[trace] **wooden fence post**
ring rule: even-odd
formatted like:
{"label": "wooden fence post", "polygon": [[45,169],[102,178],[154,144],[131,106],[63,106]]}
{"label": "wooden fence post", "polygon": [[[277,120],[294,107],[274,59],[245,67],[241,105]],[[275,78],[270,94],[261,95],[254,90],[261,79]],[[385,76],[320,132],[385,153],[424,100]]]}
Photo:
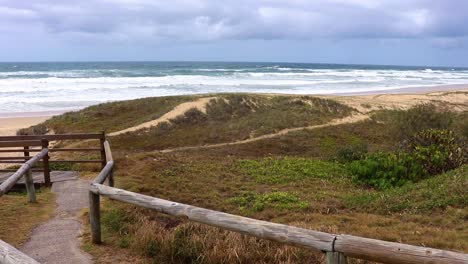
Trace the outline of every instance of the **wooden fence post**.
{"label": "wooden fence post", "polygon": [[29,157],[29,146],[24,146],[24,157]]}
{"label": "wooden fence post", "polygon": [[326,263],[329,264],[347,264],[347,259],[345,255],[343,253],[339,252],[326,252]]}
{"label": "wooden fence post", "polygon": [[114,169],[113,167],[108,177],[108,184],[110,187],[114,187]]}
{"label": "wooden fence post", "polygon": [[105,166],[107,162],[106,161],[106,155],[105,148],[104,144],[106,139],[105,132],[106,131],[102,131],[101,134],[100,140],[101,156],[101,168],[102,170]]}
{"label": "wooden fence post", "polygon": [[89,212],[90,218],[91,234],[92,242],[96,244],[100,244],[102,242],[101,238],[101,234],[100,213],[100,196],[90,191],[89,194],[89,198],[90,210]]}
{"label": "wooden fence post", "polygon": [[36,201],[36,197],[34,183],[32,175],[32,170],[30,167],[25,174],[24,176],[25,178],[25,182],[26,188],[28,195],[28,199],[30,203],[35,203]]}
{"label": "wooden fence post", "polygon": [[[43,158],[44,180],[46,186],[51,186],[50,172],[49,161],[49,154],[47,153]],[[41,141],[42,149],[48,148],[49,146],[49,142],[47,139],[43,138]]]}
{"label": "wooden fence post", "polygon": [[[104,143],[105,154],[106,158],[106,164],[109,162],[113,161],[112,151],[111,150],[109,142],[106,140]],[[108,185],[112,187],[114,187],[114,178],[115,162],[114,165],[108,176]]]}

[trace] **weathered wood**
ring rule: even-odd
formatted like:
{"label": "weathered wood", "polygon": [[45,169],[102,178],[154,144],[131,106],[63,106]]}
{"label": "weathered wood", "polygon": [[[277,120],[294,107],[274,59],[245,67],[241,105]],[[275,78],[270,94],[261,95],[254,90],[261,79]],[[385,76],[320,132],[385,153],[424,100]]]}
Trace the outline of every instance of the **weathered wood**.
{"label": "weathered wood", "polygon": [[170,215],[186,217],[190,220],[260,238],[267,239],[283,243],[321,251],[332,251],[332,244],[335,236],[331,234],[295,227],[258,220],[225,213],[183,204],[160,199],[123,190],[99,184],[92,183],[90,189],[93,193],[107,196],[113,199],[129,203],[156,210]]}
{"label": "weathered wood", "polygon": [[[18,152],[16,153],[24,152],[24,149],[0,149],[0,153],[14,153]],[[28,151],[29,152],[39,152],[43,149],[33,149],[29,148]]]}
{"label": "weathered wood", "polygon": [[[43,158],[44,179],[44,182],[46,186],[51,186],[50,173],[49,158],[48,151],[47,153]],[[41,147],[44,149],[48,149],[49,143],[49,142],[46,138],[42,138],[41,141]]]}
{"label": "weathered wood", "polygon": [[5,242],[1,240],[0,241],[0,263],[5,264],[39,264],[39,262],[38,262],[33,259],[12,246]]}
{"label": "weathered wood", "polygon": [[[106,159],[107,162],[113,162],[113,158],[112,153],[109,142],[106,140],[104,143],[104,147],[105,151]],[[114,163],[112,169],[110,172],[108,178],[108,185],[112,187],[114,187],[114,175],[115,165]]]}
{"label": "weathered wood", "polygon": [[30,169],[29,168],[24,177],[25,177],[25,182],[26,188],[28,195],[28,199],[30,203],[35,203],[36,201],[36,197],[34,183],[32,175],[32,170]]}
{"label": "weathered wood", "polygon": [[24,156],[25,157],[29,157],[30,156],[29,147],[30,146],[25,146],[24,149],[24,154],[23,152]]}
{"label": "weathered wood", "polygon": [[112,151],[111,150],[109,142],[107,140],[104,142],[104,146],[106,162],[113,161]]}
{"label": "weathered wood", "polygon": [[37,154],[31,159],[25,163],[12,175],[0,185],[0,196],[1,196],[10,190],[16,183],[29,169],[33,167],[35,163],[44,158],[48,153],[48,149],[46,148],[41,151],[41,152]]}
{"label": "weathered wood", "polygon": [[[0,172],[15,172],[18,170],[16,169],[0,169]],[[42,172],[45,170],[41,169],[32,169],[33,172]]]}
{"label": "weathered wood", "polygon": [[[97,151],[95,152],[102,150],[99,148],[53,148],[49,149],[49,152],[88,152]],[[24,149],[0,149],[0,153],[19,153],[24,152]],[[33,149],[29,148],[28,151],[29,152],[39,152],[43,149]]]}
{"label": "weathered wood", "polygon": [[12,157],[0,157],[0,160],[26,160],[30,159],[32,157],[26,156],[14,156]]}
{"label": "weathered wood", "polygon": [[111,174],[114,164],[114,162],[112,161],[108,162],[107,162],[106,166],[102,169],[99,175],[95,178],[94,183],[98,183],[100,184],[104,183],[107,177]]}
{"label": "weathered wood", "polygon": [[343,253],[339,252],[326,252],[326,264],[347,264],[347,259],[345,255]]}
{"label": "weathered wood", "polygon": [[114,167],[112,167],[112,169],[109,174],[108,179],[108,184],[110,187],[114,187]]}
{"label": "weathered wood", "polygon": [[90,210],[89,214],[90,218],[91,234],[92,242],[96,244],[100,244],[102,242],[101,235],[100,213],[100,196],[90,191],[89,194],[89,198]]}
{"label": "weathered wood", "polygon": [[456,264],[468,263],[468,254],[423,247],[414,246],[405,244],[389,242],[378,240],[347,235],[339,235],[336,239],[334,249],[335,251],[342,252],[347,256],[384,263],[407,264],[425,263]]}
{"label": "weathered wood", "polygon": [[0,139],[0,148],[16,147],[35,146],[41,146],[41,141],[35,140],[22,140],[12,141],[1,141]]}
{"label": "weathered wood", "polygon": [[105,137],[105,133],[104,130],[101,134],[100,142],[101,154],[101,168],[104,168],[106,165],[106,152],[105,147],[104,145],[106,140]]}
{"label": "weathered wood", "polygon": [[46,139],[50,141],[61,140],[68,140],[89,139],[99,139],[102,137],[102,133],[74,133],[70,134],[65,134],[43,135],[31,135],[9,136],[0,136],[0,141],[14,141],[33,140],[37,140]]}
{"label": "weathered wood", "polygon": [[23,164],[24,162],[25,161],[13,160],[0,160],[0,164]]}

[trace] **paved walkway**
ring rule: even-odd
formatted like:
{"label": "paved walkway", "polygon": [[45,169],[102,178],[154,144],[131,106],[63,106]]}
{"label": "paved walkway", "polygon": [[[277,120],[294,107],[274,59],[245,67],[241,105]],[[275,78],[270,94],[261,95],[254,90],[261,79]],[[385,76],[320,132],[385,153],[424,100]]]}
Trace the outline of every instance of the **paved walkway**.
{"label": "paved walkway", "polygon": [[23,245],[20,250],[41,263],[60,263],[81,264],[92,263],[91,256],[80,249],[80,244],[79,237],[82,231],[82,224],[79,218],[79,214],[82,209],[88,207],[88,190],[89,182],[78,179],[58,182],[53,183],[52,190],[56,195],[57,203],[56,216],[52,219],[34,229],[30,240]]}

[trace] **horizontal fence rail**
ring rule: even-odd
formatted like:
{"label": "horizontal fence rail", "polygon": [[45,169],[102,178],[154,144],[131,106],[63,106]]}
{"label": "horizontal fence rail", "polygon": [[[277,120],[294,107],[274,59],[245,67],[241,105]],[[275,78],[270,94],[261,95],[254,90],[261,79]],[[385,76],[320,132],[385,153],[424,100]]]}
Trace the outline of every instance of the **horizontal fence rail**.
{"label": "horizontal fence rail", "polygon": [[50,141],[63,140],[74,140],[95,139],[100,139],[104,137],[104,133],[72,133],[70,134],[64,134],[42,135],[30,135],[8,136],[0,136],[0,141],[27,140],[35,140],[46,139]]}
{"label": "horizontal fence rail", "polygon": [[[45,147],[49,148],[49,153],[60,152],[100,152],[100,158],[87,160],[83,159],[59,160],[52,160],[46,159],[43,164],[44,172],[44,177],[49,180],[50,176],[50,168],[49,163],[94,163],[101,164],[101,169],[106,165],[106,161],[104,145],[105,139],[105,132],[101,133],[83,133],[65,134],[43,135],[32,135],[10,136],[0,136],[0,149],[0,153],[23,153],[25,157],[10,157],[12,156],[4,157],[0,157],[0,164],[22,164],[24,161],[29,159],[30,153],[40,152]],[[50,147],[41,145],[40,140],[44,139],[49,141],[74,140],[99,140],[100,147],[68,148]],[[0,172],[9,172],[12,170],[7,168],[8,169],[0,169]],[[46,179],[46,185],[51,185],[50,181]],[[20,147],[23,149],[14,149],[14,147]],[[42,148],[33,148],[39,146]],[[10,148],[8,149],[1,149],[2,148]]]}
{"label": "horizontal fence rail", "polygon": [[37,146],[41,146],[41,140],[23,140],[5,141],[1,141],[0,139],[0,148],[11,147],[22,147]]}
{"label": "horizontal fence rail", "polygon": [[40,263],[36,261],[30,257],[20,251],[14,247],[1,240],[0,241],[0,263],[5,264],[38,264]]}
{"label": "horizontal fence rail", "polygon": [[[327,263],[340,264],[347,263],[347,257],[351,257],[384,263],[399,264],[433,263],[450,264],[468,264],[468,254],[417,246],[347,235],[338,235],[254,219],[203,208],[161,199],[124,190],[113,187],[113,177],[114,163],[109,144],[106,140],[104,146],[107,164],[91,184],[89,194],[91,235],[93,243],[101,244],[100,201],[100,195],[105,196],[115,200],[140,206],[173,216],[183,217],[192,221],[260,238],[267,239],[285,244],[326,252]],[[102,185],[109,178],[109,186]]]}
{"label": "horizontal fence rail", "polygon": [[[468,255],[460,253],[436,249],[383,241],[347,235],[337,235],[253,219],[211,210],[161,199],[115,188],[92,182],[90,191],[96,194],[106,196],[112,199],[156,210],[163,213],[175,216],[181,216],[193,221],[248,235],[315,250],[325,251],[329,253],[337,253],[346,256],[386,263],[393,263],[397,264],[404,263],[410,264],[423,263],[464,264],[468,263]],[[334,261],[328,263],[345,263],[338,257],[334,258],[333,254],[329,254]]]}
{"label": "horizontal fence rail", "polygon": [[0,197],[7,193],[24,175],[25,179],[25,183],[28,195],[29,202],[36,202],[36,198],[34,184],[32,176],[32,168],[38,161],[47,157],[49,149],[45,148],[26,162],[13,174],[4,181],[0,186]]}

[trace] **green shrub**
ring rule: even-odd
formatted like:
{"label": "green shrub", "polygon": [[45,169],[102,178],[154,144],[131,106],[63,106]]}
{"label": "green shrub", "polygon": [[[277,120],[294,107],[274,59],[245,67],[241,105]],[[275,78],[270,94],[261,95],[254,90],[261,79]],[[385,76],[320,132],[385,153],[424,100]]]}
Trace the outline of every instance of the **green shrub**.
{"label": "green shrub", "polygon": [[424,167],[427,172],[432,175],[438,174],[462,166],[466,161],[466,150],[463,145],[463,141],[457,139],[452,131],[448,130],[432,129],[428,129],[415,134],[407,143],[408,150],[421,158]]}
{"label": "green shrub", "polygon": [[340,162],[349,162],[362,159],[368,151],[367,144],[364,142],[360,141],[358,142],[354,142],[348,145],[343,146],[339,148],[338,149],[335,156],[335,159]]}
{"label": "green shrub", "polygon": [[401,186],[409,182],[415,182],[426,177],[427,173],[419,161],[411,154],[404,152],[398,152],[394,153],[379,153],[368,155],[364,159],[357,161],[351,163],[349,167],[355,181],[367,185],[380,189],[384,189],[395,186]]}
{"label": "green shrub", "polygon": [[439,174],[452,169],[459,167],[465,163],[466,159],[464,149],[458,142],[452,132],[448,130],[429,129],[417,133],[406,142],[406,151],[402,151],[391,153],[380,153],[366,156],[363,160],[356,161],[351,164],[349,168],[354,177],[355,181],[380,189],[384,189],[396,186],[401,186],[409,182],[416,182],[429,176]]}
{"label": "green shrub", "polygon": [[454,170],[426,179],[414,184],[411,184],[378,192],[366,192],[360,195],[347,197],[346,202],[349,207],[355,209],[363,209],[368,212],[378,212],[383,213],[394,212],[414,212],[427,213],[436,209],[440,209],[444,210],[448,207],[463,208],[467,208],[468,204],[468,196],[466,189],[468,182],[468,164]]}
{"label": "green shrub", "polygon": [[379,121],[390,124],[391,128],[389,132],[401,140],[405,140],[412,137],[415,134],[423,130],[430,129],[450,129],[456,120],[457,114],[452,112],[438,110],[434,104],[419,104],[405,111],[403,110],[390,110],[380,111],[374,114],[373,118],[377,119]]}
{"label": "green shrub", "polygon": [[40,124],[26,128],[19,129],[16,133],[16,135],[43,135],[47,133],[49,131],[44,123],[42,123]]}

